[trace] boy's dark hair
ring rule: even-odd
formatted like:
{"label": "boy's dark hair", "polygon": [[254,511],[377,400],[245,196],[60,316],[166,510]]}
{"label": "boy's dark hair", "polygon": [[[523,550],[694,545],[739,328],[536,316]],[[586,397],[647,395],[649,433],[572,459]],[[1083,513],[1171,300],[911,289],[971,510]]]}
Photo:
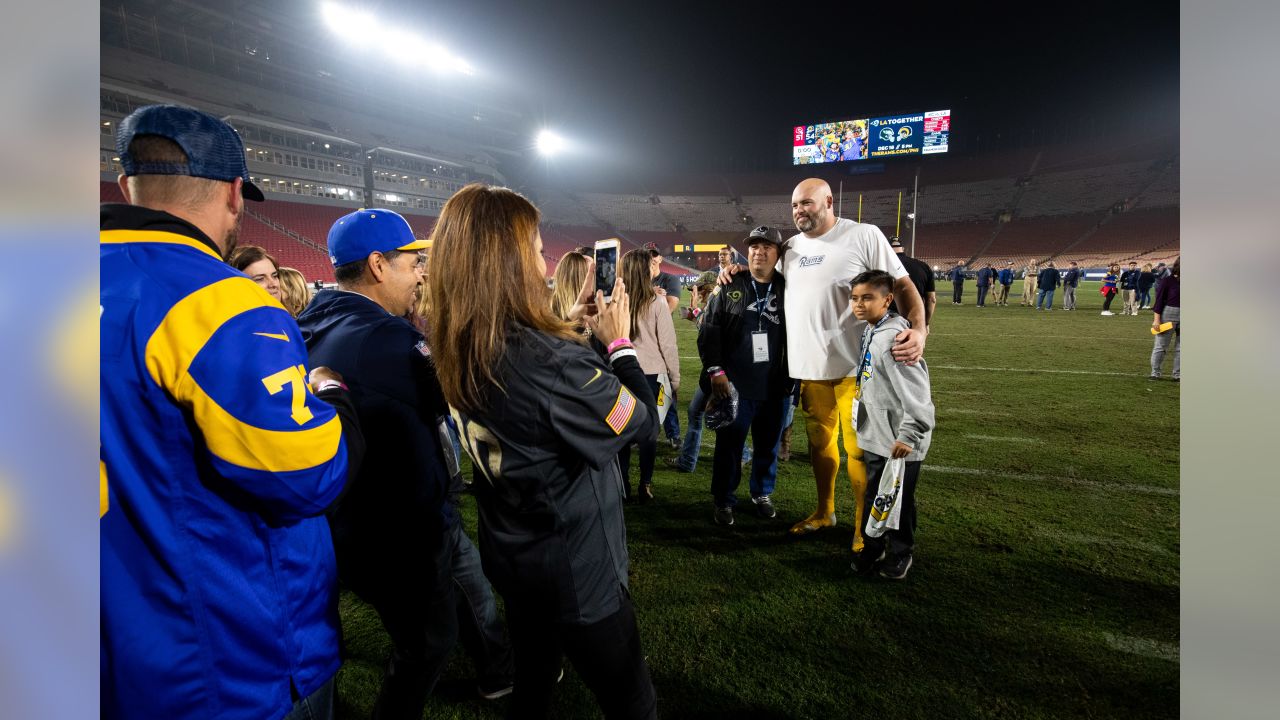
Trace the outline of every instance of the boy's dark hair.
{"label": "boy's dark hair", "polygon": [[885,295],[892,294],[894,281],[892,276],[887,272],[879,270],[870,270],[862,273],[856,276],[851,283],[851,288],[863,284],[868,284],[881,289]]}

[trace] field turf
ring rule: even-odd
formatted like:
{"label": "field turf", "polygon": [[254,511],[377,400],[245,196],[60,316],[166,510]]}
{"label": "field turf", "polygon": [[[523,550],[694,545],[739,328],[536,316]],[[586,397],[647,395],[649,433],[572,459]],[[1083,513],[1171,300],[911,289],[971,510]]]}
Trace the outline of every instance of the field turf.
{"label": "field turf", "polygon": [[[853,577],[849,569],[853,496],[843,470],[837,481],[837,527],[797,540],[785,530],[815,508],[815,488],[805,453],[804,414],[797,412],[792,461],[779,467],[776,520],[757,519],[744,506],[734,527],[713,525],[709,487],[715,433],[706,432],[697,473],[679,474],[662,465],[671,449],[661,448],[653,504],[626,506],[632,590],[646,654],[664,718],[924,718],[1173,717],[1179,712],[1179,384],[1149,381],[1150,315],[1101,317],[1097,282],[1079,288],[1079,311],[1061,311],[1061,289],[1049,314],[1018,306],[1021,284],[1014,284],[1010,307],[975,308],[976,289],[969,282],[962,307],[950,304],[950,284],[939,283],[939,304],[926,352],[938,422],[918,490],[919,525],[915,564],[905,582]],[[342,595],[345,663],[339,675],[339,718],[365,718],[371,711],[390,646],[373,610],[348,593]],[[499,718],[507,701],[485,702],[475,694],[471,665],[459,647],[423,716],[431,718]],[[590,694],[569,666],[556,697],[558,718],[601,717]],[[693,325],[677,320],[684,388],[692,388],[699,370]],[[475,538],[475,499],[467,496],[463,506],[467,528]]]}

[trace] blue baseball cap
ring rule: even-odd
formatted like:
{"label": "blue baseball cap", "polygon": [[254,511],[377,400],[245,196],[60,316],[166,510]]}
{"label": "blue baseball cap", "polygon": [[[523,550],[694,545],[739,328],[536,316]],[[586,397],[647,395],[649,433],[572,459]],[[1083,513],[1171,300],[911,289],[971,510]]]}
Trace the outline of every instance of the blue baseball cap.
{"label": "blue baseball cap", "polygon": [[[239,135],[230,125],[214,116],[192,108],[174,105],[152,105],[139,108],[120,122],[116,137],[116,150],[126,176],[147,175],[179,175],[231,182],[237,177],[243,179],[242,196],[249,200],[264,201],[263,192],[251,182],[245,160],[245,150]],[[134,137],[146,135],[158,136],[176,142],[188,157],[188,163],[139,163],[127,151]]]}
{"label": "blue baseball cap", "polygon": [[429,247],[429,240],[415,238],[408,222],[399,214],[390,209],[359,209],[337,220],[328,232],[327,243],[330,259],[334,267],[366,259],[373,252],[385,253],[389,251],[417,251]]}

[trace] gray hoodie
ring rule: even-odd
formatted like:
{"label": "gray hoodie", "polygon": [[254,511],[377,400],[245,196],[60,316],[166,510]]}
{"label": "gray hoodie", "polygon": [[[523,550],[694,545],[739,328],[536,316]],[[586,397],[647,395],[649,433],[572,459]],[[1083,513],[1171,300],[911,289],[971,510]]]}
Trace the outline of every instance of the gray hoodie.
{"label": "gray hoodie", "polygon": [[910,462],[923,461],[929,448],[935,417],[931,396],[928,369],[923,359],[911,366],[896,362],[892,355],[892,346],[897,333],[909,328],[909,323],[899,315],[891,313],[876,329],[868,323],[863,335],[863,348],[870,334],[871,367],[862,369],[861,388],[856,420],[858,447],[875,454],[889,458],[895,439],[914,448],[906,459]]}

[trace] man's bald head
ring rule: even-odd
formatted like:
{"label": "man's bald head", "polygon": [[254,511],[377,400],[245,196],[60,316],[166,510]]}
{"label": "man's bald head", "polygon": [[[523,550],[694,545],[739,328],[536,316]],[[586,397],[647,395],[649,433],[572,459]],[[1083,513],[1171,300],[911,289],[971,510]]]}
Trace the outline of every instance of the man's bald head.
{"label": "man's bald head", "polygon": [[830,231],[836,220],[832,207],[833,198],[830,186],[826,181],[818,178],[809,178],[798,184],[792,194],[791,207],[796,228],[809,237],[818,237]]}

